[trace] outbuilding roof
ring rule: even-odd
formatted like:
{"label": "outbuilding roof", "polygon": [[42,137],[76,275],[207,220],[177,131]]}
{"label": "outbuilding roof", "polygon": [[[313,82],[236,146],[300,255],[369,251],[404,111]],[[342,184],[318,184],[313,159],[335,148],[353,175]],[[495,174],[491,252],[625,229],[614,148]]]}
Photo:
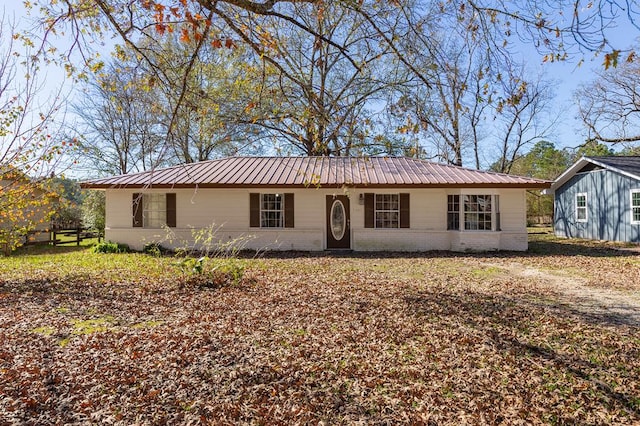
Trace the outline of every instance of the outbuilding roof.
{"label": "outbuilding roof", "polygon": [[175,188],[270,187],[307,187],[311,186],[330,187],[471,187],[548,188],[552,182],[543,180],[471,169],[405,157],[228,157],[220,159],[186,164],[156,170],[84,181],[81,187],[97,189],[124,188]]}
{"label": "outbuilding roof", "polygon": [[640,156],[600,156],[596,157],[587,157],[594,162],[602,164],[609,168],[626,174],[639,180],[640,180]]}
{"label": "outbuilding roof", "polygon": [[595,156],[591,157],[583,156],[574,164],[559,176],[552,184],[549,190],[544,191],[544,193],[553,194],[555,190],[571,179],[572,177],[581,172],[597,169],[607,169],[640,181],[640,156]]}

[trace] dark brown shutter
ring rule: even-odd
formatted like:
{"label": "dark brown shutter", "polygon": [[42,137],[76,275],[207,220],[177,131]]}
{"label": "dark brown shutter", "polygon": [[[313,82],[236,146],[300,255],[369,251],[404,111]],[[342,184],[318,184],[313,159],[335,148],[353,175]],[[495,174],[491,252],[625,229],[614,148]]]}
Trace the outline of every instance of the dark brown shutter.
{"label": "dark brown shutter", "polygon": [[364,224],[365,228],[374,228],[374,209],[375,197],[373,193],[365,193],[364,196],[365,201],[364,208],[365,206],[364,217]]}
{"label": "dark brown shutter", "polygon": [[168,227],[176,227],[177,220],[176,207],[176,193],[166,193],[166,223]]}
{"label": "dark brown shutter", "polygon": [[400,228],[410,228],[410,210],[409,193],[402,193],[399,195],[400,207]]}
{"label": "dark brown shutter", "polygon": [[260,193],[250,193],[250,227],[260,227]]}
{"label": "dark brown shutter", "polygon": [[133,222],[132,227],[143,227],[143,203],[142,198],[143,198],[141,193],[134,193],[132,198],[133,214]]}
{"label": "dark brown shutter", "polygon": [[285,199],[284,198],[285,203],[285,228],[294,228],[294,193],[284,193]]}

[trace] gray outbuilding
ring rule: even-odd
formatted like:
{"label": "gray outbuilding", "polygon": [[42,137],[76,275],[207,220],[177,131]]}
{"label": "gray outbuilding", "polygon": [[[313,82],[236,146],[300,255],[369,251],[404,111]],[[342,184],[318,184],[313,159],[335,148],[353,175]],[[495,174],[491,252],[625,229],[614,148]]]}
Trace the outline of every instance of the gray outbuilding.
{"label": "gray outbuilding", "polygon": [[583,157],[556,179],[549,190],[544,193],[554,194],[554,230],[556,235],[561,237],[630,242],[640,242],[640,156],[609,156],[605,157]]}

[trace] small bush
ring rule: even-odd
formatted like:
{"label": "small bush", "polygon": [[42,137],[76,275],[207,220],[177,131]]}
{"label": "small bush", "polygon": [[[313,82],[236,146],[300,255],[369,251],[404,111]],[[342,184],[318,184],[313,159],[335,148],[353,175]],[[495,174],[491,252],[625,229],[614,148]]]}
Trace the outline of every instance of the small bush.
{"label": "small bush", "polygon": [[155,243],[149,243],[143,246],[143,253],[158,257],[162,255],[166,254],[170,252],[170,250],[164,247],[158,243],[154,242]]}
{"label": "small bush", "polygon": [[94,245],[92,251],[95,253],[125,253],[130,251],[128,246],[124,244],[121,244],[110,241],[106,242],[101,242]]}
{"label": "small bush", "polygon": [[239,260],[235,258],[231,258],[223,260],[219,264],[216,270],[221,272],[233,285],[238,285],[242,280],[244,276],[245,268],[245,264]]}
{"label": "small bush", "polygon": [[186,283],[201,288],[217,288],[230,285],[239,285],[243,281],[245,270],[245,263],[235,258],[219,259],[212,259],[205,257],[196,258],[186,257],[178,264],[182,269]]}

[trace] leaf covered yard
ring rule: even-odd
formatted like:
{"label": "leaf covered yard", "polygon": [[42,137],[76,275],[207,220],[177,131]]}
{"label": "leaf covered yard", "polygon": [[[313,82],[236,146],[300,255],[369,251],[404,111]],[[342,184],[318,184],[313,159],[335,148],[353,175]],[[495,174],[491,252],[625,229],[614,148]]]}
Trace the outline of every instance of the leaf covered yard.
{"label": "leaf covered yard", "polygon": [[[61,424],[65,423],[144,424],[288,424],[293,423],[530,424],[534,423],[632,424],[640,421],[640,336],[635,319],[576,308],[577,295],[569,296],[558,287],[559,280],[579,280],[588,289],[638,295],[640,284],[640,259],[632,253],[579,246],[580,255],[562,247],[557,254],[456,255],[439,253],[415,255],[291,255],[277,258],[241,259],[246,271],[241,282],[212,289],[191,285],[173,258],[133,254],[94,254],[85,249],[18,255],[0,261],[0,424]],[[520,273],[535,269],[539,274]]]}

